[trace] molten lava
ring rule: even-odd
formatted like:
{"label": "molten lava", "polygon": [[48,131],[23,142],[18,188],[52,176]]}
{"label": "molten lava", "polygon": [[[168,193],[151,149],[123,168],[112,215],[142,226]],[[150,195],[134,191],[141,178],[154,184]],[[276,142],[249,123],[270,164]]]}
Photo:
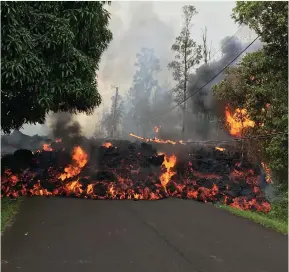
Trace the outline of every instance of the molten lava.
{"label": "molten lava", "polygon": [[104,142],[106,143],[102,144],[103,147],[109,148],[113,146],[112,143],[108,142]]}
{"label": "molten lava", "polygon": [[168,183],[173,175],[177,173],[171,169],[175,168],[174,167],[177,159],[175,155],[171,155],[173,156],[166,156],[164,157],[164,161],[162,165],[166,170],[166,172],[161,175],[160,178],[161,183],[165,190]]}
{"label": "molten lava", "polygon": [[179,144],[184,144],[182,140],[179,141],[165,140],[160,139],[156,138],[146,138],[130,133],[129,135],[138,139],[142,140],[146,142],[153,142],[163,144],[170,144],[174,145]]}
{"label": "molten lava", "polygon": [[227,105],[225,112],[226,117],[226,121],[229,126],[230,130],[230,134],[234,136],[242,136],[242,133],[243,129],[250,127],[254,127],[255,126],[255,122],[249,119],[248,114],[246,109],[241,109],[237,108],[233,114],[230,113],[229,108]]}
{"label": "molten lava", "polygon": [[225,152],[225,148],[220,147],[216,146],[215,149],[223,152],[224,150]]}
{"label": "molten lava", "polygon": [[[270,212],[270,205],[261,189],[259,182],[260,171],[247,160],[245,156],[241,159],[246,163],[231,163],[236,159],[232,152],[223,152],[221,158],[219,152],[215,152],[215,146],[205,150],[201,147],[192,147],[189,158],[178,158],[174,155],[170,156],[164,153],[157,153],[156,149],[148,145],[141,145],[124,141],[117,141],[113,144],[119,148],[103,148],[100,141],[91,146],[98,150],[90,150],[90,160],[81,146],[74,147],[70,155],[67,146],[64,150],[62,142],[58,149],[49,152],[41,151],[29,154],[28,158],[24,157],[27,152],[18,151],[22,154],[19,158],[14,154],[2,159],[1,196],[16,198],[20,196],[57,196],[78,197],[96,199],[119,199],[156,200],[171,197],[175,197],[206,202],[221,203],[246,210],[255,210],[263,212]],[[22,156],[24,161],[19,162]],[[93,154],[98,154],[94,159]]]}
{"label": "molten lava", "polygon": [[50,146],[50,144],[43,144],[43,150],[46,151],[53,151],[53,150]]}
{"label": "molten lava", "polygon": [[78,146],[74,148],[72,157],[73,161],[73,164],[70,165],[64,169],[64,173],[59,176],[59,179],[64,180],[68,178],[74,177],[80,173],[82,168],[86,165],[87,161],[87,154],[82,150],[80,146]]}

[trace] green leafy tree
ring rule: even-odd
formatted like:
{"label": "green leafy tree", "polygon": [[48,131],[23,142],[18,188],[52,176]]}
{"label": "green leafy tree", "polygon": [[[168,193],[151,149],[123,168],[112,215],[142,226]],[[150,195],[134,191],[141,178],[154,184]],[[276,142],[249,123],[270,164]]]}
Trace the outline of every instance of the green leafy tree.
{"label": "green leafy tree", "polygon": [[176,39],[171,49],[175,52],[175,60],[168,64],[168,68],[173,71],[173,77],[178,84],[176,88],[175,87],[176,101],[178,103],[186,101],[182,104],[183,115],[182,132],[182,137],[184,140],[185,134],[186,108],[187,103],[186,100],[188,93],[187,87],[188,81],[192,72],[192,68],[199,63],[202,57],[202,47],[195,42],[191,36],[192,20],[193,16],[197,14],[197,12],[194,6],[189,5],[183,7],[183,13],[184,21],[182,29],[180,35]]}
{"label": "green leafy tree", "polygon": [[8,133],[13,129],[21,128],[24,123],[44,123],[46,114],[50,112],[64,111],[73,113],[80,112],[92,113],[95,107],[101,103],[101,97],[97,89],[96,71],[102,54],[112,38],[112,34],[108,28],[110,14],[105,10],[103,2],[74,1],[38,2],[9,2],[3,1],[1,5],[2,65],[1,69],[2,75],[1,103],[2,109],[2,131]]}
{"label": "green leafy tree", "polygon": [[263,49],[253,53],[247,54],[237,66],[227,70],[225,79],[213,89],[217,98],[221,100],[226,101],[234,108],[240,107],[247,109],[250,117],[255,123],[255,127],[246,132],[248,134],[263,135],[280,132],[285,133],[275,136],[256,140],[251,146],[258,155],[268,163],[275,176],[275,180],[287,185],[288,175],[288,133],[288,34],[287,30],[288,22],[287,12],[288,8],[288,2],[237,2],[237,6],[234,10],[233,16],[238,22],[247,24],[259,34],[262,41],[265,42]]}

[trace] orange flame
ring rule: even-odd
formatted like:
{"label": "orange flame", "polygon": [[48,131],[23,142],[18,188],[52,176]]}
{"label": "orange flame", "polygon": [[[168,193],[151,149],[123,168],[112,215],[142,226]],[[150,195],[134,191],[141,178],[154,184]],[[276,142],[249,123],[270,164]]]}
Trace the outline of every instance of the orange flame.
{"label": "orange flame", "polygon": [[249,127],[253,127],[255,126],[255,122],[249,119],[248,114],[246,109],[243,109],[237,108],[233,114],[233,116],[230,112],[228,106],[227,106],[225,111],[226,119],[227,122],[230,128],[230,134],[234,136],[241,136],[242,132],[243,129]]}
{"label": "orange flame", "polygon": [[184,144],[182,140],[179,141],[165,140],[160,139],[156,138],[146,138],[139,136],[136,135],[132,133],[129,134],[129,135],[138,139],[148,142],[152,142],[164,144],[170,144],[174,145],[179,144]]}
{"label": "orange flame", "polygon": [[216,146],[215,149],[223,152],[225,149],[225,148],[220,147]]}
{"label": "orange flame", "polygon": [[78,146],[74,148],[72,157],[73,161],[74,161],[72,165],[70,165],[64,169],[65,173],[61,174],[59,178],[59,179],[64,180],[68,178],[73,177],[79,174],[82,168],[86,165],[88,158],[87,154],[82,150],[80,146]]}
{"label": "orange flame", "polygon": [[159,132],[159,128],[160,127],[156,126],[155,125],[154,130],[157,134]]}
{"label": "orange flame", "polygon": [[176,156],[174,155],[168,157],[165,155],[163,164],[162,165],[166,168],[166,172],[164,173],[160,176],[160,180],[162,185],[165,189],[166,191],[166,186],[170,180],[171,178],[176,172],[172,171],[172,168],[175,166],[176,162]]}
{"label": "orange flame", "polygon": [[271,172],[270,168],[263,162],[261,162],[261,164],[263,168],[266,175],[265,179],[267,183],[272,183],[273,181],[272,182]]}
{"label": "orange flame", "polygon": [[53,150],[50,146],[50,144],[43,144],[43,150],[46,151],[53,151]]}
{"label": "orange flame", "polygon": [[106,143],[102,144],[102,146],[108,148],[113,146],[112,143],[108,142],[104,142]]}

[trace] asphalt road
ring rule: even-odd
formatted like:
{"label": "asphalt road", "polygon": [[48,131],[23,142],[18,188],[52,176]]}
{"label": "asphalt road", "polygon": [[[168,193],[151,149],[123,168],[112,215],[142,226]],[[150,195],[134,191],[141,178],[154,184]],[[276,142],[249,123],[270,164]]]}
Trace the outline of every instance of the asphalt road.
{"label": "asphalt road", "polygon": [[25,200],[22,204],[13,226],[7,230],[2,238],[2,272],[18,271],[37,272],[79,271],[84,272],[109,272],[113,271],[124,272],[223,272],[287,272],[287,236],[282,235],[210,205],[187,200],[169,199],[158,201],[97,201],[81,199],[33,197]]}

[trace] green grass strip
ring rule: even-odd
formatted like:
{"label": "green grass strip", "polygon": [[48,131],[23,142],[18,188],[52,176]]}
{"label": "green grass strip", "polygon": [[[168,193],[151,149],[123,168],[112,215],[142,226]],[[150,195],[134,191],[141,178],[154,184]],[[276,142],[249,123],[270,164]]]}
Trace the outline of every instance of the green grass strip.
{"label": "green grass strip", "polygon": [[242,217],[246,218],[264,226],[284,234],[288,234],[288,221],[281,221],[276,218],[269,217],[270,213],[266,214],[256,212],[248,211],[244,211],[233,207],[222,205],[218,205],[218,207],[227,210],[236,215]]}
{"label": "green grass strip", "polygon": [[12,200],[8,198],[2,198],[1,201],[1,234],[10,226],[12,225],[14,217],[17,213],[19,209],[21,201],[21,199],[13,200]]}

